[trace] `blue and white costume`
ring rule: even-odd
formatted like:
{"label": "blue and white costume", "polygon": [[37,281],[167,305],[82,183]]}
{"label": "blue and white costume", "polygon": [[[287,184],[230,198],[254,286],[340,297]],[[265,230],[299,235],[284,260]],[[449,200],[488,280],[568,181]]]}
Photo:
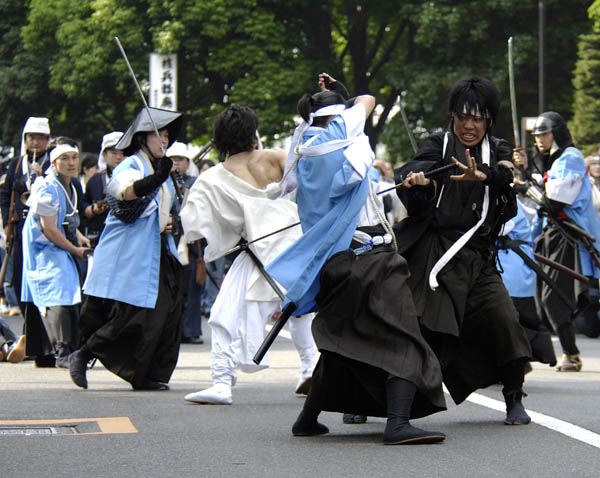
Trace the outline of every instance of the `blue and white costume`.
{"label": "blue and white costume", "polygon": [[[99,242],[94,252],[93,264],[84,285],[84,291],[87,295],[116,300],[140,307],[155,308],[158,292],[161,243],[160,232],[164,230],[169,219],[169,214],[174,198],[174,189],[170,177],[161,187],[158,194],[149,202],[140,218],[130,224],[126,224],[115,217],[111,210],[107,216],[106,223]],[[147,156],[139,150],[135,155],[127,158],[116,167],[107,187],[107,193],[122,200],[126,189],[136,181],[152,173],[153,169]],[[169,234],[168,241],[170,252],[176,257],[175,245],[172,238]]]}
{"label": "blue and white costume", "polygon": [[[534,297],[536,288],[536,274],[531,268],[527,266],[523,260],[517,253],[508,248],[499,250],[498,255],[499,261],[502,268],[501,273],[502,279],[511,297]],[[518,208],[517,215],[505,223],[501,232],[501,236],[506,236],[510,239],[516,241],[521,241],[518,247],[534,261],[532,234],[531,225],[523,208],[520,202],[517,203]]]}
{"label": "blue and white costume", "polygon": [[[332,255],[349,247],[358,225],[365,226],[380,224],[380,219],[373,205],[368,201],[370,182],[368,172],[374,160],[374,154],[364,133],[365,115],[364,105],[359,104],[347,109],[340,105],[331,105],[316,111],[316,115],[325,116],[339,113],[329,124],[327,129],[309,126],[296,141],[303,141],[297,148],[301,158],[296,162],[298,171],[290,172],[293,167],[288,159],[285,176],[289,177],[296,173],[298,188],[297,202],[304,235],[267,267],[267,271],[281,283],[287,291],[286,299],[296,304],[299,314],[317,310],[315,298],[319,290],[319,275],[322,268]],[[380,200],[376,207],[383,209]],[[378,182],[370,187],[378,188]],[[288,190],[284,179],[284,189]]]}
{"label": "blue and white costume", "polygon": [[[547,180],[545,185],[546,195],[549,199],[566,204],[563,208],[564,213],[578,225],[596,238],[600,238],[600,219],[594,209],[592,197],[592,188],[589,178],[586,174],[586,167],[582,153],[574,147],[568,147],[563,152],[552,164],[551,168],[547,172]],[[579,243],[581,273],[587,276],[600,277],[600,269],[593,261],[587,250]]]}
{"label": "blue and white costume", "polygon": [[[267,271],[287,289],[286,301],[295,304],[299,312],[318,311],[312,326],[313,336],[321,353],[304,410],[322,410],[373,416],[387,416],[385,384],[390,376],[409,382],[420,393],[411,410],[413,418],[433,413],[445,407],[441,384],[441,370],[434,354],[421,335],[410,292],[407,285],[408,264],[396,251],[395,239],[385,218],[382,203],[378,196],[379,181],[369,173],[375,156],[364,132],[366,107],[360,102],[349,108],[344,105],[329,105],[315,111],[297,130],[290,150],[293,160],[289,158],[281,188],[285,193],[289,184],[298,183],[297,203],[304,235],[267,266]],[[325,127],[310,127],[313,116],[333,116]]]}
{"label": "blue and white costume", "polygon": [[26,219],[23,234],[23,285],[20,298],[24,302],[33,302],[37,307],[70,306],[81,302],[81,297],[79,277],[74,258],[68,251],[56,245],[45,236],[42,230],[40,216],[55,216],[57,228],[62,232],[62,225],[68,212],[70,216],[77,215],[76,204],[77,200],[74,188],[70,184],[69,197],[65,188],[54,171],[50,170],[48,177],[40,178],[34,183],[29,201],[30,210]]}

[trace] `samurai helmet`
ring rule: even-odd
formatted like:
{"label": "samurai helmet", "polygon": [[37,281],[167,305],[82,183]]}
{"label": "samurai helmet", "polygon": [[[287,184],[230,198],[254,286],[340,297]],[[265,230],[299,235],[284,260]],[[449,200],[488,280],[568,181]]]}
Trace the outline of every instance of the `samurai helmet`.
{"label": "samurai helmet", "polygon": [[548,132],[552,132],[556,143],[561,150],[570,146],[573,146],[573,142],[565,121],[563,117],[558,112],[549,111],[541,114],[536,120],[532,132],[533,135],[540,134]]}

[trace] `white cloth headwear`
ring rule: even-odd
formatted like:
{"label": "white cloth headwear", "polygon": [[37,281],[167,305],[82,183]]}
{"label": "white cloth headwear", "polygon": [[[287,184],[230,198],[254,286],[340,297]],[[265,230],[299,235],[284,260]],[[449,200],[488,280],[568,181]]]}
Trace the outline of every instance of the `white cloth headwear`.
{"label": "white cloth headwear", "polygon": [[106,161],[103,156],[103,152],[107,149],[114,147],[122,136],[124,132],[117,131],[113,131],[113,132],[105,134],[102,139],[101,149],[99,153],[98,160],[98,165],[99,171],[104,171],[106,168]]}
{"label": "white cloth headwear", "polygon": [[79,153],[79,151],[77,147],[72,146],[69,144],[60,144],[55,147],[50,153],[50,160],[52,164],[60,155],[61,155],[65,153],[72,152]]}
{"label": "white cloth headwear", "polygon": [[[297,186],[297,182],[296,165],[298,160],[303,153],[301,150],[303,136],[306,131],[312,124],[314,117],[331,116],[337,116],[346,109],[346,105],[342,104],[332,104],[319,109],[309,114],[309,122],[303,121],[294,131],[291,144],[289,149],[283,176],[280,182],[276,183],[272,183],[267,186],[267,196],[273,199],[283,196],[294,190]],[[344,146],[338,145],[334,150],[339,149]],[[319,154],[325,154],[330,151],[324,151]]]}
{"label": "white cloth headwear", "polygon": [[166,154],[169,157],[183,157],[189,160],[191,159],[188,149],[186,144],[181,142],[175,142],[167,149]]}
{"label": "white cloth headwear", "polygon": [[34,133],[47,135],[48,137],[50,134],[50,129],[49,122],[48,118],[42,117],[29,117],[26,122],[22,134],[21,152],[20,155],[22,156],[26,154],[25,135]]}
{"label": "white cloth headwear", "polygon": [[[470,229],[461,236],[442,256],[436,263],[432,269],[429,276],[429,286],[434,291],[439,285],[437,279],[437,275],[441,270],[454,256],[465,245],[484,222],[487,216],[489,205],[489,186],[485,185],[485,189],[481,216],[478,222]],[[482,141],[482,163],[489,166],[490,160],[490,148],[487,134]],[[444,158],[448,140],[448,133],[445,134],[442,156]],[[443,189],[437,202],[439,203]]]}

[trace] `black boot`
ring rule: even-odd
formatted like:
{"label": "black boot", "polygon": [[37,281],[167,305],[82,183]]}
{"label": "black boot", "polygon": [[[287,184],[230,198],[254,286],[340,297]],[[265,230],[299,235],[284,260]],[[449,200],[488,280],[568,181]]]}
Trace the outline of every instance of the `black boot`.
{"label": "black boot", "polygon": [[311,409],[311,408],[304,407],[293,426],[292,430],[293,436],[309,436],[325,434],[329,432],[329,428],[317,421],[320,410]]}
{"label": "black boot", "polygon": [[417,444],[427,444],[440,442],[445,439],[445,434],[438,432],[432,432],[413,427],[409,422],[411,408],[416,391],[416,386],[412,383],[406,380],[399,378],[392,378],[387,380],[386,385],[387,412],[388,418],[383,437],[384,445]]}
{"label": "black boot", "polygon": [[94,357],[84,344],[80,349],[69,355],[69,370],[72,381],[78,386],[82,388],[87,389],[88,386],[86,377],[87,363]]}
{"label": "black boot", "polygon": [[56,367],[61,368],[69,368],[69,357],[72,352],[70,345],[65,343],[60,345],[57,350],[55,362],[56,362]]}
{"label": "black boot", "polygon": [[527,395],[520,389],[516,390],[510,391],[503,391],[506,405],[507,415],[504,423],[508,425],[525,425],[530,423],[531,419],[527,413],[522,403],[522,397]]}
{"label": "black boot", "polygon": [[141,383],[131,384],[134,390],[143,391],[166,391],[170,390],[169,384],[161,382],[146,378]]}

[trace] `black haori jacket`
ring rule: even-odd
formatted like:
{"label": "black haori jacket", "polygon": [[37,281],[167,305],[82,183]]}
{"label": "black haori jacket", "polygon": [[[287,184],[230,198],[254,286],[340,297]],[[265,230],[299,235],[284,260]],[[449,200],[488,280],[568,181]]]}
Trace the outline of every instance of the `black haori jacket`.
{"label": "black haori jacket", "polygon": [[[471,156],[476,159],[478,168],[487,174],[486,182],[468,181],[452,181],[450,175],[462,174],[458,168],[443,173],[435,178],[437,187],[431,182],[427,187],[399,188],[398,195],[407,209],[408,217],[394,226],[400,254],[406,251],[430,228],[436,228],[441,234],[457,239],[478,222],[481,217],[485,186],[490,185],[489,210],[485,220],[468,244],[479,249],[493,250],[502,225],[517,214],[516,194],[510,185],[513,179],[511,169],[497,163],[502,160],[512,162],[512,148],[509,143],[501,139],[490,137],[490,157],[489,166],[482,164],[481,145],[471,150]],[[411,171],[429,171],[451,163],[454,156],[466,165],[465,149],[452,132],[448,134],[448,142],[444,156],[442,156],[445,133],[437,133],[430,136],[423,142],[413,161],[396,171],[396,181],[401,182],[400,176]]]}

